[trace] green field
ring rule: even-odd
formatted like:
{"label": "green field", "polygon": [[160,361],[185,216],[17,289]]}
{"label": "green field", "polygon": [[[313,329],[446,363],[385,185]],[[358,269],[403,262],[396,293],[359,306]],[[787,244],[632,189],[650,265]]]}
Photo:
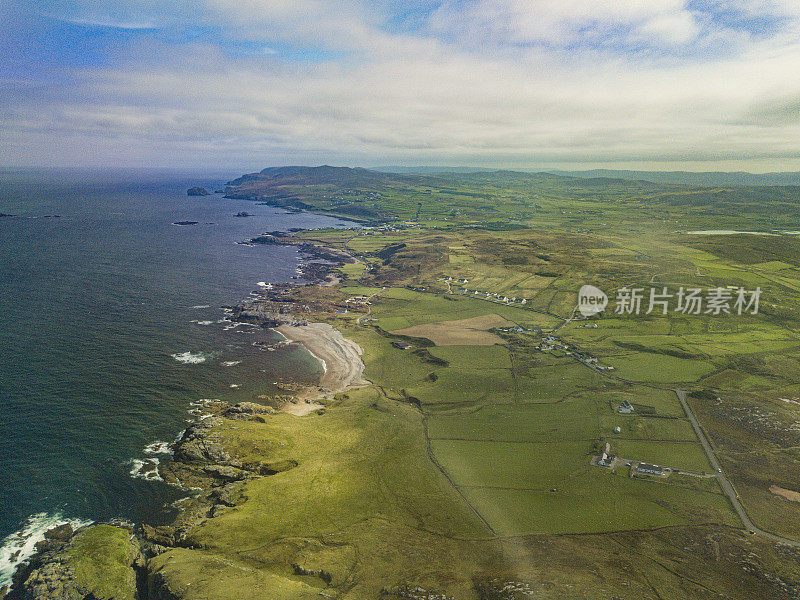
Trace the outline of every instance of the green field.
{"label": "green field", "polygon": [[[702,599],[792,598],[800,588],[800,560],[795,549],[746,532],[715,477],[673,473],[667,478],[632,477],[625,464],[612,470],[590,464],[607,441],[616,456],[701,473],[714,471],[673,389],[682,388],[751,519],[761,528],[796,540],[800,503],[770,492],[772,486],[800,492],[800,240],[797,236],[687,235],[686,231],[708,229],[797,230],[797,190],[783,187],[697,187],[509,172],[390,176],[336,171],[328,182],[250,178],[240,184],[243,197],[269,197],[274,205],[356,218],[369,226],[362,229],[302,231],[296,237],[350,252],[358,262],[339,267],[344,282],[329,288],[298,287],[303,319],[329,322],[362,347],[368,385],[324,400],[325,408],[300,419],[280,412],[260,422],[226,421],[213,434],[230,454],[247,463],[297,462],[296,468],[240,483],[245,502],[202,517],[187,533],[182,545],[154,558],[150,567],[190,598],[319,598],[408,600],[404,585],[428,590],[420,596],[487,600]],[[623,288],[762,287],[762,299],[758,315],[614,315],[614,291]],[[515,325],[492,329],[494,346],[442,345],[417,337],[408,351],[393,347],[399,329],[497,314]],[[572,321],[579,288],[589,282],[607,291],[612,303],[600,318]],[[100,540],[111,561],[80,563],[88,582],[99,567],[118,568],[118,540]],[[341,310],[354,295],[370,295],[370,314]],[[632,415],[617,412],[624,400],[636,406]],[[502,582],[501,590],[480,588],[484,580]],[[505,305],[503,296],[526,300]]]}
{"label": "green field", "polygon": [[612,443],[612,451],[622,457],[674,468],[703,472],[712,472],[713,470],[698,441],[692,440],[688,442],[622,440]]}

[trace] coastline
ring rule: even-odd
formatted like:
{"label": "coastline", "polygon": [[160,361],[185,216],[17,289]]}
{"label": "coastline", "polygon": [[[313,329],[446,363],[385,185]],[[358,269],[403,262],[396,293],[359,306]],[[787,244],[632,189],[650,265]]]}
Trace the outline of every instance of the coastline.
{"label": "coastline", "polygon": [[[170,550],[187,546],[186,536],[190,529],[245,501],[240,489],[245,481],[269,476],[293,468],[297,464],[249,463],[228,450],[219,439],[219,430],[226,421],[251,421],[262,422],[279,411],[303,418],[326,407],[319,401],[333,400],[338,393],[370,384],[364,377],[363,349],[327,322],[298,323],[284,318],[277,321],[268,314],[248,314],[253,300],[244,299],[236,309],[240,317],[232,320],[269,327],[292,343],[299,344],[321,364],[322,371],[317,385],[303,385],[291,390],[291,397],[278,407],[246,402],[231,405],[221,401],[206,401],[196,414],[197,418],[169,448],[172,454],[168,460],[152,459],[156,479],[193,493],[172,505],[178,510],[171,524],[156,527],[119,521],[88,523],[63,519],[36,537],[34,553],[17,563],[11,586],[0,589],[0,597],[10,600],[67,598],[70,593],[86,594],[87,588],[75,579],[74,568],[68,564],[70,554],[96,532],[112,529],[126,540],[124,569],[134,574],[126,579],[135,582],[134,597],[153,597],[151,573],[143,577],[148,561]],[[282,290],[312,287],[332,289],[341,281],[334,269],[353,260],[346,252],[294,239],[290,234],[268,233],[269,241],[254,240],[250,242],[298,246],[305,259],[325,261],[307,264],[304,275],[305,283],[280,284]],[[160,582],[155,585],[169,594],[166,582]]]}

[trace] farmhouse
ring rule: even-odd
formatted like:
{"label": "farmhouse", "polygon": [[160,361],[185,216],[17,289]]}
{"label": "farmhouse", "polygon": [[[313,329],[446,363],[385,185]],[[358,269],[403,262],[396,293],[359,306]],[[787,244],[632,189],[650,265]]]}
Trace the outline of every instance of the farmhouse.
{"label": "farmhouse", "polygon": [[642,462],[637,464],[635,468],[635,473],[648,474],[646,475],[663,476],[665,473],[665,468],[660,466]]}
{"label": "farmhouse", "polygon": [[599,466],[610,468],[612,468],[616,459],[615,455],[611,454],[611,450],[610,443],[606,442],[603,447],[603,451],[596,463]]}

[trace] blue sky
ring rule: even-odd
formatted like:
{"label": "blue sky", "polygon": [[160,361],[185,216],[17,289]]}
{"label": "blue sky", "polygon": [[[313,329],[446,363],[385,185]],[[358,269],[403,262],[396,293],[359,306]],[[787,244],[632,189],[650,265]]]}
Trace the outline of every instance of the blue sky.
{"label": "blue sky", "polygon": [[800,170],[800,3],[787,0],[458,0],[401,2],[349,0],[272,0],[28,1],[9,0],[0,4],[0,165],[231,167],[239,171],[274,164],[432,164],[502,166],[517,168],[589,167],[774,170]]}

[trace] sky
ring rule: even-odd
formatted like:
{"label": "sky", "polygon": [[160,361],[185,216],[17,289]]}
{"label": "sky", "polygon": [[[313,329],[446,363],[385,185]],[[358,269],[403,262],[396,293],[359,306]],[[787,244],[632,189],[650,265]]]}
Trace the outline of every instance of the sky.
{"label": "sky", "polygon": [[602,168],[693,170],[800,171],[800,0],[371,0],[141,0],[0,0],[0,166],[166,167],[232,169],[239,172],[286,164],[482,166],[523,169]]}

